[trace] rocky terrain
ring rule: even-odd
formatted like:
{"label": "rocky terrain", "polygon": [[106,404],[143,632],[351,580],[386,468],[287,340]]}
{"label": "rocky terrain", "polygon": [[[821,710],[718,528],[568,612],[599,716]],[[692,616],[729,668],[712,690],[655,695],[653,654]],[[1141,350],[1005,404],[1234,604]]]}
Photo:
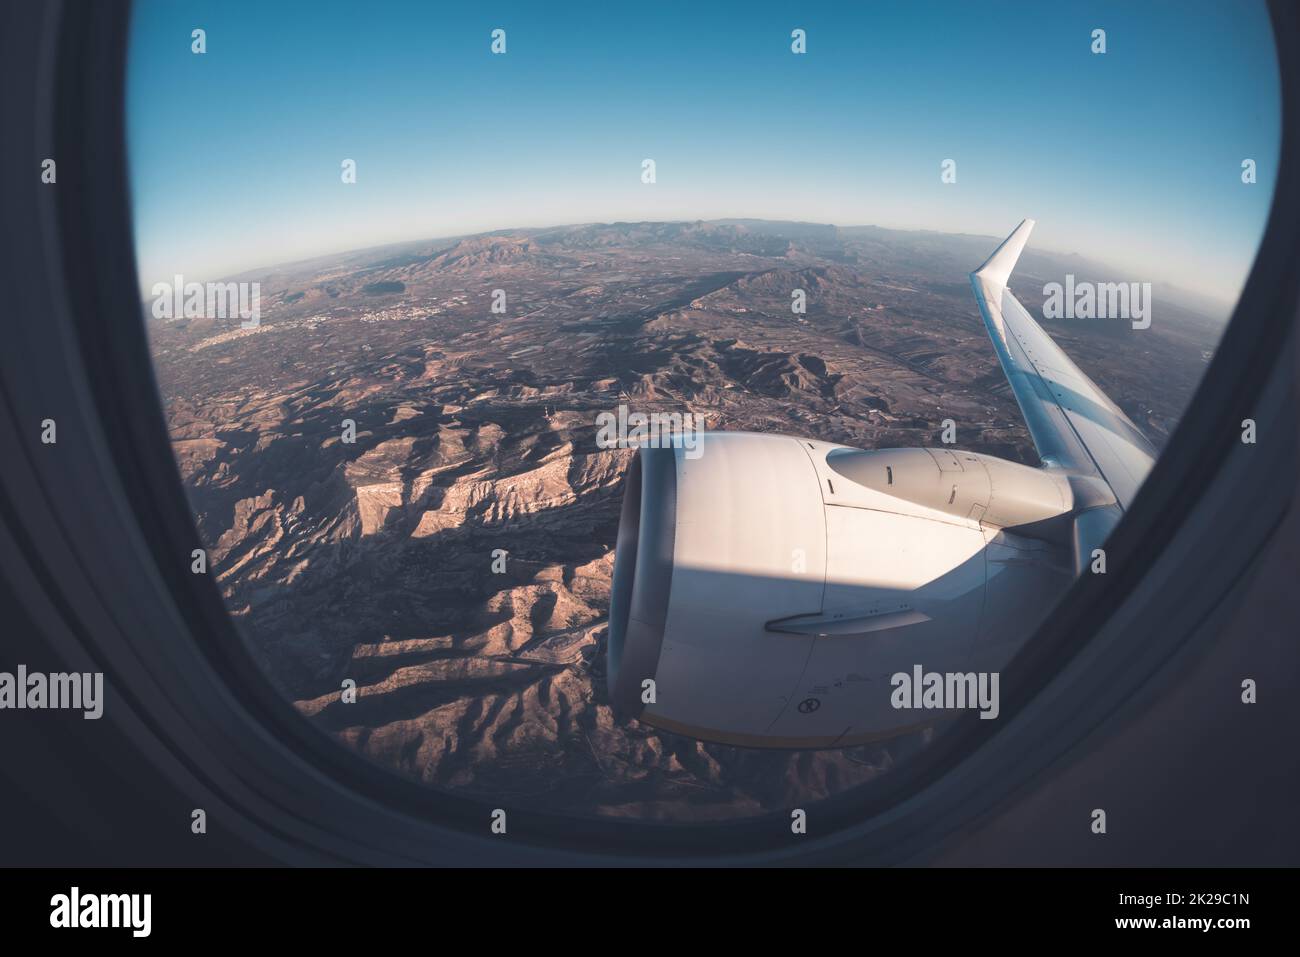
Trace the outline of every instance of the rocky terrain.
{"label": "rocky terrain", "polygon": [[[158,378],[180,470],[221,591],[252,652],[305,717],[374,761],[430,785],[563,811],[687,820],[778,810],[867,782],[924,745],[927,733],[877,746],[826,752],[772,752],[708,745],[612,719],[603,684],[605,621],[626,452],[596,447],[596,415],[625,403],[635,410],[706,413],[709,427],[802,434],[864,447],[935,445],[943,418],[957,422],[959,446],[1033,463],[1032,447],[981,324],[967,278],[998,240],[788,223],[732,222],[593,225],[510,232],[371,250],[236,277],[261,283],[262,325],[246,331],[234,320],[150,321]],[[1175,424],[1218,340],[1214,322],[1158,297],[1151,330],[1100,321],[1044,324],[1159,446]],[[1028,308],[1041,305],[1043,282],[1101,267],[1027,253],[1013,285]],[[350,677],[359,688],[356,704],[340,702],[340,685]],[[806,313],[790,310],[795,288],[806,291]]]}

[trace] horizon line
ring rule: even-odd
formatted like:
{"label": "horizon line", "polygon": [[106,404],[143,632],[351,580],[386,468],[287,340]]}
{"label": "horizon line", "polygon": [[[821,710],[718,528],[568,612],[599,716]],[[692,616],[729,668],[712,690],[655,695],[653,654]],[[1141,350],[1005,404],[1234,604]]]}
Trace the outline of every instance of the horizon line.
{"label": "horizon line", "polygon": [[[843,224],[810,220],[790,220],[751,216],[724,216],[711,218],[663,219],[620,219],[605,221],[596,220],[535,226],[510,226],[466,232],[424,236],[408,239],[399,239],[362,246],[341,248],[301,258],[282,260],[264,265],[249,267],[200,281],[214,283],[238,280],[252,273],[277,271],[335,257],[432,242],[455,241],[490,235],[618,225],[735,223],[748,222],[830,227],[837,230],[858,229],[879,229],[885,231],[1000,240],[1000,234],[956,231],[919,227],[884,226],[874,223]],[[1231,313],[1236,303],[1166,280],[1160,280],[1162,284]],[[1075,258],[1106,268],[1114,268],[1111,264],[1088,257],[1076,250],[1067,252],[1051,247],[1034,249],[1035,253],[1067,258]],[[142,274],[137,274],[142,293],[161,280],[145,282]]]}

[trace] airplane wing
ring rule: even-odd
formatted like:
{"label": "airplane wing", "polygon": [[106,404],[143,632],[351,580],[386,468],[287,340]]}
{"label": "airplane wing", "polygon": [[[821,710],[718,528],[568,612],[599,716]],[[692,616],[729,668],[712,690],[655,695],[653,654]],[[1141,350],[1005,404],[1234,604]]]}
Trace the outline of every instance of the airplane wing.
{"label": "airplane wing", "polygon": [[[988,332],[1044,466],[1064,469],[1072,474],[1099,478],[1110,488],[1120,511],[1127,509],[1155,459],[1156,451],[1122,411],[1078,368],[1011,293],[1006,285],[1035,223],[1026,218],[970,278]],[[1109,508],[1110,516],[1081,514],[1075,521],[1076,567],[1093,545],[1099,544],[1119,517],[1119,513]]]}

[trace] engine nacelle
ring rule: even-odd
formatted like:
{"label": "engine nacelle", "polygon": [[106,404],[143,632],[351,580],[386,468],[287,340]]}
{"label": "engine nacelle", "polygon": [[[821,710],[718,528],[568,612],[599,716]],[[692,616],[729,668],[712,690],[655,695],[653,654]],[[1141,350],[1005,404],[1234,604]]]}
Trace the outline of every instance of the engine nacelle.
{"label": "engine nacelle", "polygon": [[1048,523],[1073,508],[1071,484],[1056,474],[973,453],[918,449],[864,451],[806,439],[751,433],[706,433],[691,457],[681,448],[641,448],[630,466],[618,536],[609,625],[608,685],[617,713],[703,740],[752,746],[805,748],[847,746],[933,724],[937,712],[893,708],[890,679],[897,672],[994,670],[1005,663],[1070,579],[1069,558],[1060,544],[1007,530]]}

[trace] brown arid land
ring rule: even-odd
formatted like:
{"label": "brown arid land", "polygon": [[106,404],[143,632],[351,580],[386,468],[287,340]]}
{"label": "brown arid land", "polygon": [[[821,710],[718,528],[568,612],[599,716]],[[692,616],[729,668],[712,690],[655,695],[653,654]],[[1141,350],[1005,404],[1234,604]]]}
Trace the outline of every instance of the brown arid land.
{"label": "brown arid land", "polygon": [[[262,325],[245,331],[236,320],[149,320],[157,371],[176,456],[220,590],[254,657],[305,718],[375,762],[431,786],[565,812],[681,820],[713,819],[789,808],[869,782],[926,744],[933,730],[879,745],[824,752],[762,751],[706,744],[613,719],[604,688],[606,617],[626,451],[596,446],[596,416],[625,404],[635,410],[704,413],[709,427],[804,435],[866,448],[935,445],[944,418],[957,423],[959,447],[1033,463],[1033,449],[985,334],[967,279],[998,239],[790,223],[726,222],[593,225],[508,232],[365,251],[237,276],[261,284]],[[1160,447],[1176,424],[1218,340],[1217,323],[1158,286],[1150,330],[1103,320],[1044,323],[1071,356]],[[1029,251],[1011,285],[1028,308],[1038,311],[1043,284],[1065,275],[1131,280],[1078,260]],[[339,700],[347,677],[359,687],[356,704]],[[806,291],[806,313],[791,312],[793,289]],[[496,289],[506,292],[505,313],[490,311]],[[342,442],[344,419],[355,422],[355,442]],[[506,551],[504,574],[492,571],[498,549]]]}

